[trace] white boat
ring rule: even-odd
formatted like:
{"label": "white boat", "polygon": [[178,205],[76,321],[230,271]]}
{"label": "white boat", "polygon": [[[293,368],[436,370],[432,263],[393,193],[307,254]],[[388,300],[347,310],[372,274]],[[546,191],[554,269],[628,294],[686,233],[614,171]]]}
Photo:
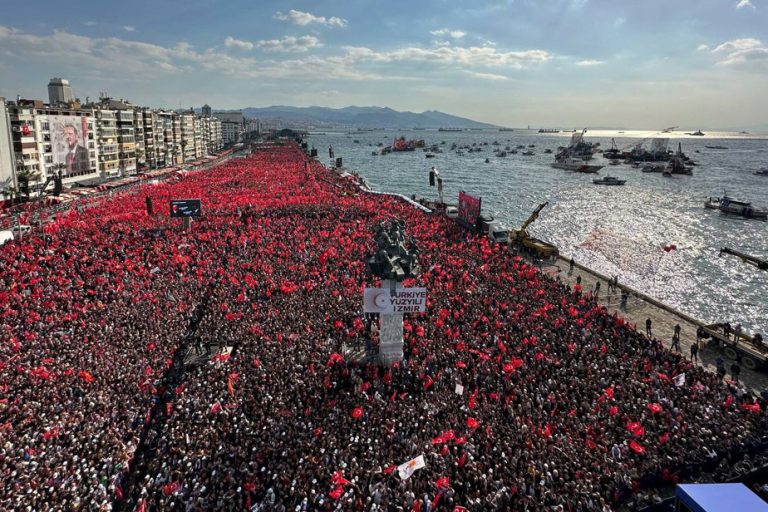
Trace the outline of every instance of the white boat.
{"label": "white boat", "polygon": [[705,203],[705,208],[719,210],[724,213],[741,216],[745,218],[764,220],[768,219],[768,211],[756,209],[751,203],[736,200],[726,195],[720,198],[716,198],[710,197]]}
{"label": "white boat", "polygon": [[592,180],[594,184],[599,185],[616,186],[620,186],[626,184],[626,180],[619,179],[615,177],[610,176],[606,176],[602,178]]}
{"label": "white boat", "polygon": [[584,173],[596,173],[604,166],[600,165],[593,165],[587,164],[584,160],[572,158],[568,158],[564,159],[558,159],[550,165],[555,168]]}

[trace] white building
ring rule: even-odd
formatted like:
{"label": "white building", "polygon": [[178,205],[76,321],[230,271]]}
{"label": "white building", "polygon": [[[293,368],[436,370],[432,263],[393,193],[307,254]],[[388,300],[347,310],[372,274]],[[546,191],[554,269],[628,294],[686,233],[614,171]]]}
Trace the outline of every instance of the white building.
{"label": "white building", "polygon": [[0,97],[0,204],[5,199],[12,199],[9,195],[3,193],[10,187],[16,188],[15,170],[13,146],[10,121],[6,105],[5,98]]}
{"label": "white building", "polygon": [[10,120],[17,181],[21,175],[27,177],[31,194],[50,184],[56,175],[61,173],[64,185],[99,177],[98,163],[99,149],[97,142],[95,118],[92,110],[66,107],[51,107],[38,100],[21,100],[15,103],[8,103],[8,111]]}
{"label": "white building", "polygon": [[73,92],[68,80],[54,77],[50,79],[48,86],[49,102],[50,106],[55,106],[67,104],[74,101],[74,97]]}

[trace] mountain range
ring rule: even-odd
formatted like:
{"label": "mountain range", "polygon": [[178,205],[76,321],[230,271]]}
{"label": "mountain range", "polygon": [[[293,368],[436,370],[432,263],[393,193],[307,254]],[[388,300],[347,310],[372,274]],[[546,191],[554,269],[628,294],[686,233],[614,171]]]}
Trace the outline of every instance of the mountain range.
{"label": "mountain range", "polygon": [[352,106],[338,109],[314,106],[308,107],[272,106],[261,108],[250,107],[242,110],[245,117],[250,118],[280,120],[286,123],[293,123],[304,126],[358,128],[494,128],[495,125],[480,122],[432,110],[419,113],[397,111],[387,107],[362,107]]}

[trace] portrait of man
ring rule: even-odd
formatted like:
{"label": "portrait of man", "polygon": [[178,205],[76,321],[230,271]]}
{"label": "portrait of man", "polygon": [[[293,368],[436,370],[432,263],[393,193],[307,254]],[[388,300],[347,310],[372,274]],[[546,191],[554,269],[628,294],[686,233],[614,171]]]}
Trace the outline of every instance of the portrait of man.
{"label": "portrait of man", "polygon": [[90,171],[89,157],[87,148],[83,146],[77,127],[72,124],[65,124],[63,128],[65,142],[68,150],[65,156],[66,172],[67,175],[86,173]]}

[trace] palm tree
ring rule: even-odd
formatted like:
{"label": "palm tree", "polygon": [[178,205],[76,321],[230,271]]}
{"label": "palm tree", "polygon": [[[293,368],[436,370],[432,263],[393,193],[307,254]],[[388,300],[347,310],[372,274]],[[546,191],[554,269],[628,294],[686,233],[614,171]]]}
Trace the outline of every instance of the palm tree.
{"label": "palm tree", "polygon": [[17,180],[21,194],[25,197],[26,201],[29,201],[30,197],[30,190],[29,188],[30,182],[35,182],[39,181],[40,177],[40,172],[32,172],[28,170],[24,169],[17,173]]}

